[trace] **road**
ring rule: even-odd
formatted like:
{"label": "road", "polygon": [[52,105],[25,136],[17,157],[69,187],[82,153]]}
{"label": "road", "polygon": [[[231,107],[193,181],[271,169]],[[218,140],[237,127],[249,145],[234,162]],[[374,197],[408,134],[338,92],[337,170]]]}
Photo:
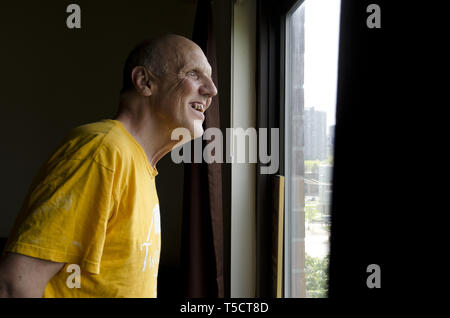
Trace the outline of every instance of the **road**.
{"label": "road", "polygon": [[306,225],[305,246],[305,251],[309,256],[322,258],[329,254],[329,232],[324,228],[323,224],[317,223],[311,223]]}

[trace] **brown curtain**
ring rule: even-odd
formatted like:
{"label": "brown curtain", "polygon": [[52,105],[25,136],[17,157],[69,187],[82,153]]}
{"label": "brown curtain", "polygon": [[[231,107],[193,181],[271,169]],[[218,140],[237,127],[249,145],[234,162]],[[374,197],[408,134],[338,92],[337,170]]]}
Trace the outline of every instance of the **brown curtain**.
{"label": "brown curtain", "polygon": [[[223,230],[221,165],[217,163],[203,163],[184,163],[183,229],[182,238],[182,257],[181,262],[184,279],[184,293],[186,297],[203,298],[209,298],[224,297],[223,264]],[[211,4],[209,0],[198,0],[192,40],[200,46],[205,54],[212,68],[212,79],[218,88],[217,77],[216,48],[213,28]],[[220,128],[220,118],[218,96],[212,99],[212,104],[205,113],[204,129],[212,127]],[[199,138],[191,142],[192,161],[194,155],[193,142],[202,142],[202,150],[209,141],[205,141]]]}

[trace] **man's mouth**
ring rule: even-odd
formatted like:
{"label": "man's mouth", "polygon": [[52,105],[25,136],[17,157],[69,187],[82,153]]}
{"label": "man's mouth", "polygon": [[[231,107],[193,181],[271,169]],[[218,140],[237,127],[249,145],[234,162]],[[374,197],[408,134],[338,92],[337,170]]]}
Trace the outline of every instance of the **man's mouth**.
{"label": "man's mouth", "polygon": [[202,113],[205,111],[205,107],[202,103],[194,102],[192,103],[190,103],[190,104],[193,109]]}

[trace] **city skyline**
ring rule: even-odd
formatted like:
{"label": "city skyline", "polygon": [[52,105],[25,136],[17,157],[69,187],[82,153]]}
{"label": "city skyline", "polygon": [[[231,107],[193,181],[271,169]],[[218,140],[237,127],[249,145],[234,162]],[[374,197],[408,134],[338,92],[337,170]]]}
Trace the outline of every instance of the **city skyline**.
{"label": "city skyline", "polygon": [[335,125],[336,100],[337,84],[339,31],[340,9],[340,0],[316,0],[314,1],[305,1],[305,23],[304,27],[305,41],[304,64],[304,102],[305,108],[313,107],[317,110],[321,110],[327,112],[327,127]]}
{"label": "city skyline", "polygon": [[305,108],[303,112],[304,138],[304,160],[323,160],[327,159],[328,155],[328,141],[329,143],[328,132],[329,128],[327,126],[327,113],[321,110],[317,110],[313,107],[309,108]]}

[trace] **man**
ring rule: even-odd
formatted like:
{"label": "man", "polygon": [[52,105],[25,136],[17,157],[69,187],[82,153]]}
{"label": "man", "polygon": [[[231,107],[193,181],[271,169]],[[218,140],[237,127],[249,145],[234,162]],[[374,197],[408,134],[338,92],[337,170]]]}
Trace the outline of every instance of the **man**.
{"label": "man", "polygon": [[42,168],[32,184],[5,248],[6,252],[0,262],[0,297],[156,297],[157,278],[160,250],[160,222],[158,198],[155,185],[156,163],[179,142],[171,139],[171,131],[178,127],[187,128],[195,139],[203,134],[204,111],[210,106],[212,97],[218,93],[211,78],[211,67],[201,49],[191,41],[178,35],[167,35],[141,43],[131,53],[125,62],[123,87],[120,96],[119,110],[115,118],[85,125],[74,129]]}

